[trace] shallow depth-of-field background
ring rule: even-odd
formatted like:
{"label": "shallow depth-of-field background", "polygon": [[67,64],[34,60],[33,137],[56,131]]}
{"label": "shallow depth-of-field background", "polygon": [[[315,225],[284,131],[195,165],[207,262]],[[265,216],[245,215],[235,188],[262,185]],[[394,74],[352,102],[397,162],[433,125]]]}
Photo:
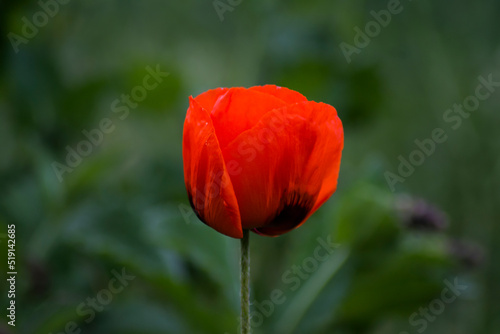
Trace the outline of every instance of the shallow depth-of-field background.
{"label": "shallow depth-of-field background", "polygon": [[[325,0],[303,1],[225,0],[213,1],[1,1],[0,6],[0,253],[0,333],[30,334],[69,333],[120,334],[192,333],[237,334],[239,306],[238,242],[203,225],[190,210],[183,181],[181,142],[183,121],[190,96],[220,86],[247,86],[271,83],[297,90],[310,99],[335,105],[344,124],[345,144],[338,189],[331,199],[300,228],[275,239],[251,235],[253,333],[382,334],[500,334],[500,135],[500,70],[500,2],[494,0],[441,2],[426,0],[401,1]],[[16,327],[7,325],[7,228],[11,223],[16,225]],[[346,58],[341,48],[351,47],[352,53]],[[155,70],[157,79],[143,82]],[[370,36],[359,35],[368,27]]]}

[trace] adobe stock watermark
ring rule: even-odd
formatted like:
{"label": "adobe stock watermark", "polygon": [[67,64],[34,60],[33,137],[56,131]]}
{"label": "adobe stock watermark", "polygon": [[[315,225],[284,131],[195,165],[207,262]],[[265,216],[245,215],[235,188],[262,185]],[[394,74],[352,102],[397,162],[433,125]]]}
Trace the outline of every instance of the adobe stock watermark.
{"label": "adobe stock watermark", "polygon": [[389,0],[386,8],[379,11],[371,10],[370,14],[374,19],[366,23],[363,30],[359,27],[355,25],[354,29],[355,35],[353,41],[353,45],[342,41],[339,46],[348,64],[351,64],[353,54],[358,54],[369,45],[372,39],[377,37],[381,33],[382,29],[388,26],[392,20],[393,16],[403,12],[403,6],[399,0]]}
{"label": "adobe stock watermark", "polygon": [[[113,269],[111,272],[113,276],[108,283],[107,287],[101,290],[93,297],[89,297],[78,305],[75,311],[78,316],[84,318],[84,322],[88,324],[96,318],[96,313],[102,312],[108,304],[112,302],[114,296],[122,292],[136,276],[129,275],[123,267],[121,273]],[[65,326],[63,331],[54,333],[50,332],[49,334],[81,334],[82,330],[75,321],[69,321]]]}
{"label": "adobe stock watermark", "polygon": [[[81,133],[87,139],[83,139],[72,147],[67,144],[66,149],[67,153],[64,162],[62,163],[56,161],[52,162],[51,166],[59,181],[62,182],[65,173],[70,173],[82,163],[84,157],[89,156],[95,148],[102,144],[105,135],[112,133],[116,128],[115,123],[111,118],[105,117],[99,121],[98,127],[88,130],[84,129]],[[137,108],[140,102],[144,101],[147,97],[149,92],[157,88],[170,73],[161,71],[159,64],[154,69],[147,65],[145,69],[147,73],[144,77],[141,84],[132,88],[129,94],[121,94],[120,98],[113,100],[110,105],[111,112],[121,121],[125,120],[129,115],[131,109]]]}
{"label": "adobe stock watermark", "polygon": [[[315,248],[312,255],[303,259],[298,265],[295,264],[282,273],[281,280],[285,287],[284,289],[277,288],[271,291],[269,298],[261,301],[254,300],[251,302],[250,323],[251,327],[255,328],[259,327],[263,324],[265,319],[271,317],[278,306],[284,304],[287,299],[287,292],[293,292],[298,290],[306,280],[308,280],[320,267],[324,262],[328,261],[335,251],[341,245],[332,242],[331,235],[329,235],[326,240],[320,237],[316,239],[318,245]],[[225,334],[230,334],[226,332]]]}
{"label": "adobe stock watermark", "polygon": [[[422,165],[429,157],[435,153],[438,145],[446,142],[449,136],[445,129],[438,127],[433,129],[428,137],[421,140],[417,138],[414,141],[416,148],[406,156],[400,155],[398,157],[399,164],[397,169],[397,173],[389,171],[384,171],[384,176],[391,191],[395,192],[395,186],[399,183],[403,183],[415,172],[416,168]],[[450,108],[445,110],[442,116],[443,121],[449,126],[451,130],[455,131],[460,128],[464,120],[470,117],[472,112],[476,111],[479,107],[481,102],[487,100],[495,91],[500,85],[500,81],[494,81],[493,74],[489,74],[487,77],[481,76],[478,77],[479,84],[475,88],[474,94],[468,96],[460,103],[456,103]]]}
{"label": "adobe stock watermark", "polygon": [[235,7],[239,6],[243,1],[244,0],[214,0],[212,3],[215,10],[221,22],[224,21],[224,15],[227,11],[231,12],[233,11]]}
{"label": "adobe stock watermark", "polygon": [[39,0],[38,3],[40,10],[36,11],[31,17],[31,19],[25,16],[21,17],[22,24],[21,33],[20,35],[10,31],[7,36],[15,52],[18,54],[20,45],[29,43],[29,41],[36,37],[39,32],[39,30],[46,26],[49,22],[51,18],[55,17],[60,12],[60,6],[68,4],[71,0]]}
{"label": "adobe stock watermark", "polygon": [[[430,323],[434,322],[440,314],[441,315],[445,310],[447,305],[452,303],[461,295],[463,291],[467,289],[467,285],[461,284],[458,282],[458,278],[455,278],[453,283],[448,280],[443,281],[446,287],[442,289],[440,297],[433,300],[425,307],[419,307],[418,312],[414,312],[410,315],[408,320],[410,325],[415,328],[417,333],[421,333],[425,331]],[[403,331],[398,334],[410,334],[409,332]]]}

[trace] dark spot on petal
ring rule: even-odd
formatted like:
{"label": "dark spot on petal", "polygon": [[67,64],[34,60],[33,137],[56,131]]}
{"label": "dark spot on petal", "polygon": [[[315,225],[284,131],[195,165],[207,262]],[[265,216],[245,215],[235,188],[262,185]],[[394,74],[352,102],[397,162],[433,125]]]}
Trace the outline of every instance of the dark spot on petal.
{"label": "dark spot on petal", "polygon": [[314,205],[317,196],[314,197],[306,193],[301,193],[294,191],[282,199],[281,208],[275,216],[269,223],[262,227],[254,229],[257,232],[265,235],[276,236],[286,232],[296,227],[307,217]]}
{"label": "dark spot on petal", "polygon": [[[190,190],[192,188],[189,186],[187,186],[187,191],[189,202],[192,208],[196,215],[202,222],[206,224],[203,218],[202,219],[203,213],[204,212],[199,212],[195,205],[194,201],[193,200],[193,196]],[[201,210],[203,211],[202,207]]]}

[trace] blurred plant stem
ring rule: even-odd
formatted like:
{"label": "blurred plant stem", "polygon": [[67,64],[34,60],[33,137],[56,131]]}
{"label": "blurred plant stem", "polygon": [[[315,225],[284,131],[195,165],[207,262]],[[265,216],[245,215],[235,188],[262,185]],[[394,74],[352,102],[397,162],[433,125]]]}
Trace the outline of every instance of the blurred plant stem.
{"label": "blurred plant stem", "polygon": [[250,266],[249,241],[249,230],[244,229],[243,232],[243,237],[241,240],[241,263],[240,261],[241,269],[241,334],[250,334],[249,299],[249,288]]}

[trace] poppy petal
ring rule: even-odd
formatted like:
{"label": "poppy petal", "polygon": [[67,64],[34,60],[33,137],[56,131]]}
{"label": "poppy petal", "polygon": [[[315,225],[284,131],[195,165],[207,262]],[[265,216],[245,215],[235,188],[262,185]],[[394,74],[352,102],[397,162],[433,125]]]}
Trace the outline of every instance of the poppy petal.
{"label": "poppy petal", "polygon": [[283,100],[272,95],[256,91],[243,88],[231,88],[226,93],[219,97],[212,110],[211,115],[217,136],[221,149],[225,147],[235,138],[241,133],[251,128],[268,112],[274,109],[287,105]]}
{"label": "poppy petal", "polygon": [[224,95],[229,89],[230,88],[215,88],[217,89],[212,89],[205,92],[199,95],[194,98],[199,105],[207,111],[210,112],[213,108],[214,105],[220,96]]}
{"label": "poppy petal", "polygon": [[[326,104],[312,102],[317,104],[311,108],[306,108],[301,114],[317,125],[318,139],[306,165],[304,173],[308,178],[307,182],[313,184],[321,184],[321,186],[310,211],[306,214],[301,222],[291,228],[285,224],[279,223],[283,218],[283,213],[280,214],[278,221],[274,220],[272,224],[267,225],[263,227],[254,229],[254,232],[264,235],[271,236],[276,236],[287,232],[302,225],[336,190],[340,166],[341,156],[344,143],[342,122],[338,117],[335,108]],[[308,111],[313,113],[307,114]]]}
{"label": "poppy petal", "polygon": [[[222,151],[226,164],[238,166],[237,172],[230,175],[238,203],[243,228],[253,228],[258,233],[274,236],[284,233],[301,225],[317,208],[319,198],[324,201],[336,185],[342,141],[338,138],[344,136],[334,108],[326,104],[313,102],[303,102],[274,110],[266,114],[253,128],[242,133]],[[323,179],[327,174],[329,178],[328,184],[324,183]]]}
{"label": "poppy petal", "polygon": [[[339,171],[340,170],[341,156],[344,144],[344,136],[342,123],[339,117],[334,117],[324,123],[322,127],[322,132],[330,134],[327,137],[325,134],[325,140],[322,141],[323,147],[318,147],[316,151],[319,154],[323,155],[321,159],[324,159],[323,165],[326,167],[324,172],[322,186],[312,212],[316,211],[335,191],[337,187]],[[309,166],[309,168],[314,168],[313,166]],[[318,159],[321,157],[313,157]]]}
{"label": "poppy petal", "polygon": [[190,202],[197,215],[205,224],[226,235],[236,238],[243,238],[242,229],[238,205],[230,178],[227,171],[211,119],[208,112],[203,108],[191,97],[189,107],[184,125],[183,144],[184,176]]}
{"label": "poppy petal", "polygon": [[308,101],[307,98],[298,92],[291,90],[287,88],[274,85],[266,85],[264,86],[255,86],[248,89],[250,90],[257,91],[271,95],[280,99],[289,104],[304,102]]}

